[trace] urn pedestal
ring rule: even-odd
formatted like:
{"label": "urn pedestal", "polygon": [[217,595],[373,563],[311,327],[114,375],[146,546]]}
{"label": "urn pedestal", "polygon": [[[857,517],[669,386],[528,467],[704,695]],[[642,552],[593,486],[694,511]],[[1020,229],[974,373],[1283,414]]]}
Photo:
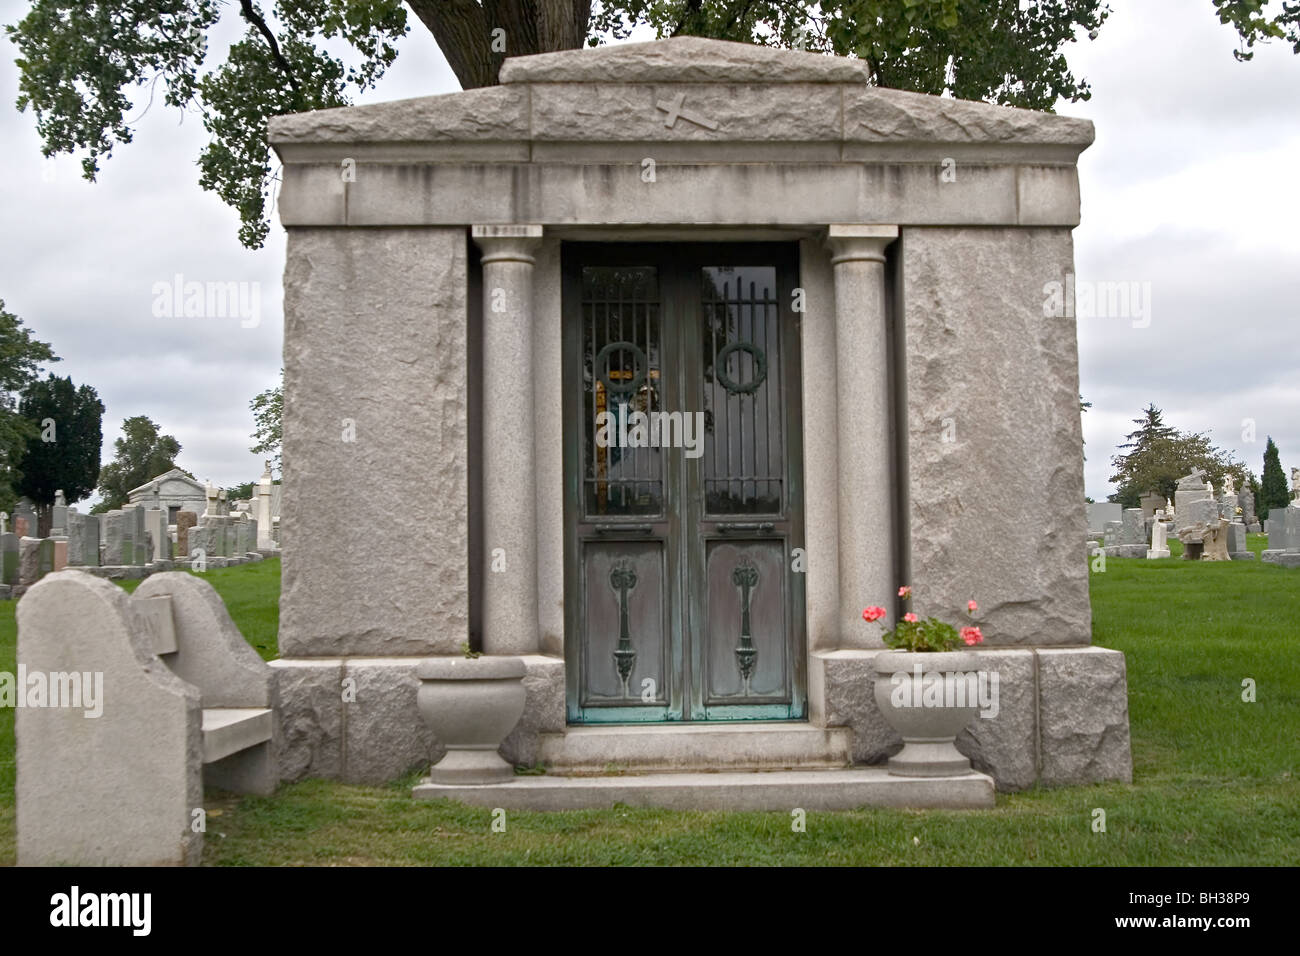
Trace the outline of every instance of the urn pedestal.
{"label": "urn pedestal", "polygon": [[874,664],[876,674],[874,691],[876,703],[885,719],[904,739],[904,748],[888,760],[888,771],[894,775],[916,777],[940,777],[966,774],[972,771],[970,761],[955,748],[955,737],[979,713],[978,680],[979,656],[969,651],[934,652],[887,651],[877,655]]}
{"label": "urn pedestal", "polygon": [[428,781],[441,784],[491,784],[513,780],[515,770],[497,752],[502,742],[522,716],[526,697],[523,681],[526,671],[523,661],[514,657],[445,657],[422,660],[415,671],[421,682],[417,695],[417,704],[422,718],[447,750],[446,755],[431,768]]}

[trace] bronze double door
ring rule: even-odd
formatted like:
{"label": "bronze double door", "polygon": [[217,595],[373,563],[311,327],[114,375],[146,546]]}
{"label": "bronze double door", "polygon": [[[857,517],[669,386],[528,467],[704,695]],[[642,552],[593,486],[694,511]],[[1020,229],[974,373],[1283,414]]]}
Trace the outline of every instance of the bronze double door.
{"label": "bronze double door", "polygon": [[693,720],[798,719],[805,716],[804,572],[800,414],[798,247],[787,243],[699,244],[566,243],[563,248],[563,304],[567,709],[570,723],[615,723]]}

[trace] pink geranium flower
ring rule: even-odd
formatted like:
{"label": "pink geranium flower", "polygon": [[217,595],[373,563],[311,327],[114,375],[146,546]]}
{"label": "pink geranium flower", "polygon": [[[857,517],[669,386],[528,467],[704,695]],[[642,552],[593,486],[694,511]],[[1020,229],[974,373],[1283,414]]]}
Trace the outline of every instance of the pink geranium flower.
{"label": "pink geranium flower", "polygon": [[967,605],[968,609],[968,612],[973,613],[979,608],[975,600],[970,600]]}
{"label": "pink geranium flower", "polygon": [[876,606],[866,607],[863,613],[864,620],[868,622],[873,622],[886,616],[886,609]]}
{"label": "pink geranium flower", "polygon": [[905,599],[910,599],[912,592],[912,588],[909,586],[901,586],[898,592],[898,596]]}
{"label": "pink geranium flower", "polygon": [[903,620],[907,622],[916,622],[918,619],[916,614],[912,613],[908,613],[904,616]]}
{"label": "pink geranium flower", "polygon": [[967,646],[972,646],[983,642],[983,637],[979,627],[962,627],[959,634]]}

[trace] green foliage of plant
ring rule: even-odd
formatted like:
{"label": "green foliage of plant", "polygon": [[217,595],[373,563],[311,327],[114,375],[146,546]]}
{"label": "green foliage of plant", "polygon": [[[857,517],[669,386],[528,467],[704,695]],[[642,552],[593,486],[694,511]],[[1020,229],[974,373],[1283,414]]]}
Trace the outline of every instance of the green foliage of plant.
{"label": "green foliage of plant", "polygon": [[941,652],[955,650],[961,643],[957,630],[953,626],[934,617],[913,621],[901,621],[892,629],[885,632],[882,636],[886,646],[894,649],[918,652]]}
{"label": "green foliage of plant", "polygon": [[282,429],[283,407],[283,369],[281,369],[281,383],[258,394],[250,403],[250,407],[254,414],[255,431],[252,436],[256,442],[249,450],[255,454],[270,454],[273,472],[279,472],[281,465]]}
{"label": "green foliage of plant", "polygon": [[469,642],[465,641],[460,644],[460,649],[463,655],[468,659],[476,659],[482,655],[482,652],[473,650]]}
{"label": "green foliage of plant", "polygon": [[128,501],[129,492],[175,467],[175,459],[181,449],[180,443],[171,435],[160,435],[157,424],[146,416],[134,416],[124,420],[122,427],[123,436],[115,440],[115,459],[100,470],[99,490],[104,499],[92,511],[97,513],[120,508]]}
{"label": "green foliage of plant", "polygon": [[36,434],[32,423],[18,411],[18,393],[35,381],[42,363],[60,361],[47,343],[34,339],[20,318],[6,310],[4,300],[0,298],[0,510],[11,512],[19,493],[15,490],[22,474],[17,466],[29,438]]}
{"label": "green foliage of plant", "polygon": [[21,473],[15,489],[37,505],[43,522],[58,490],[62,490],[69,504],[79,501],[95,490],[99,475],[104,406],[93,387],[88,385],[74,386],[69,377],[57,377],[51,373],[47,379],[34,381],[24,390],[18,412],[32,424],[32,433],[28,438],[17,470]]}
{"label": "green foliage of plant", "polygon": [[1261,521],[1268,517],[1270,510],[1286,508],[1290,500],[1287,479],[1280,462],[1279,450],[1270,435],[1267,440],[1263,461],[1262,478],[1257,498],[1257,513]]}
{"label": "green foliage of plant", "polygon": [[[23,19],[5,28],[19,52],[19,110],[33,110],[44,155],[81,154],[84,175],[91,180],[115,146],[133,140],[127,116],[134,95],[148,87],[150,103],[160,86],[166,106],[198,113],[212,139],[199,156],[200,184],[239,212],[241,242],[260,248],[268,232],[267,203],[275,177],[266,124],[272,116],[348,105],[356,94],[372,88],[396,59],[398,41],[408,34],[408,8],[428,28],[464,89],[493,85],[504,57],[570,49],[628,37],[637,26],[650,26],[658,36],[695,35],[859,57],[876,85],[1048,111],[1058,99],[1088,99],[1090,86],[1070,70],[1064,51],[1080,31],[1095,38],[1110,9],[1099,0],[843,0],[832,5],[795,0],[388,0],[237,0],[34,0]],[[1246,49],[1274,37],[1296,42],[1297,10],[1288,2],[1278,14],[1264,13],[1258,0],[1214,0],[1220,21],[1235,28]],[[245,33],[215,66],[208,63],[210,35],[226,10],[247,22]],[[335,51],[347,48],[347,62]]]}

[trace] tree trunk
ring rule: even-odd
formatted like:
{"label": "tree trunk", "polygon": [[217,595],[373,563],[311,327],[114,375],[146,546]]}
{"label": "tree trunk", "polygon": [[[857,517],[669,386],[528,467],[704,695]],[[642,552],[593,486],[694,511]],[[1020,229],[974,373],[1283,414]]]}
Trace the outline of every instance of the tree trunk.
{"label": "tree trunk", "polygon": [[406,0],[409,7],[431,32],[463,88],[468,89],[496,85],[501,62],[506,58],[581,47],[585,39],[593,0],[483,0],[482,5],[476,0]]}

